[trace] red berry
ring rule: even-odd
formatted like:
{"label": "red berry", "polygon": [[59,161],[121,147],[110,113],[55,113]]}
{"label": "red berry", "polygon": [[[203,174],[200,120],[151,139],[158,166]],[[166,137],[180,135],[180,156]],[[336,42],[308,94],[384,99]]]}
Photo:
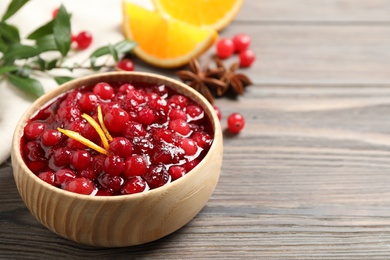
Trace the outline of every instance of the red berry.
{"label": "red berry", "polygon": [[149,190],[149,187],[146,181],[139,176],[135,176],[137,177],[130,178],[124,185],[121,192],[123,194],[133,194],[143,192]]}
{"label": "red berry", "polygon": [[212,141],[212,137],[208,134],[204,132],[197,132],[193,134],[191,138],[196,142],[198,146],[204,149],[208,149],[211,145]]}
{"label": "red berry", "polygon": [[233,133],[239,133],[243,128],[245,124],[245,122],[244,118],[241,114],[237,113],[233,113],[228,117],[227,121],[228,129]]}
{"label": "red berry", "polygon": [[54,161],[54,164],[59,167],[69,165],[71,160],[71,150],[67,147],[61,147],[55,150],[54,151],[52,157]]}
{"label": "red berry", "polygon": [[49,184],[54,185],[55,185],[55,176],[54,172],[50,171],[43,171],[45,172],[40,172],[38,175],[38,177]]}
{"label": "red berry", "polygon": [[59,11],[59,8],[55,8],[52,12],[52,18],[54,19],[57,15]]}
{"label": "red berry", "polygon": [[174,109],[171,109],[168,115],[169,119],[171,120],[180,119],[185,120],[187,119],[187,115],[183,110],[176,108],[172,108]]}
{"label": "red berry", "polygon": [[66,185],[66,183],[75,178],[76,178],[76,174],[73,170],[65,168],[63,168],[55,172],[55,183],[62,186]]}
{"label": "red berry", "polygon": [[191,131],[190,127],[187,122],[181,119],[175,119],[177,120],[170,121],[169,124],[169,129],[170,129],[175,132],[178,133],[183,136],[187,136],[190,132]]}
{"label": "red berry", "polygon": [[107,156],[100,154],[97,155],[93,156],[92,160],[91,165],[94,171],[97,171],[95,172],[100,173],[104,171],[104,162]]}
{"label": "red berry", "polygon": [[95,85],[93,89],[93,93],[101,98],[101,99],[106,100],[110,100],[114,95],[114,91],[112,87],[112,86],[105,82],[100,82]]}
{"label": "red berry", "polygon": [[186,171],[184,167],[180,166],[171,166],[168,171],[173,181],[174,180],[178,179],[180,178],[186,174]]}
{"label": "red berry", "polygon": [[126,125],[130,118],[128,113],[124,110],[120,108],[113,108],[112,110],[105,114],[104,118],[104,122],[108,130],[113,133],[120,133],[125,129]]}
{"label": "red berry", "polygon": [[239,52],[248,49],[249,46],[251,41],[250,37],[246,34],[242,33],[238,33],[233,37],[233,41],[235,49],[235,52]]}
{"label": "red berry", "polygon": [[24,149],[24,153],[28,160],[33,161],[41,161],[45,160],[45,153],[43,149],[40,145],[38,141],[31,141],[25,144],[23,151]]}
{"label": "red berry", "polygon": [[74,179],[65,184],[64,188],[65,190],[80,194],[89,195],[90,195],[94,192],[95,188],[95,187],[91,180],[88,179],[83,177],[77,177],[79,178],[74,178]]}
{"label": "red berry", "polygon": [[131,155],[132,153],[132,144],[129,139],[122,137],[115,137],[111,142],[109,146],[109,151],[113,154],[117,155],[125,159]]}
{"label": "red berry", "polygon": [[77,49],[82,50],[83,50],[89,47],[92,42],[93,37],[92,36],[90,32],[87,31],[83,31],[81,32],[75,36],[75,41],[77,44]]}
{"label": "red berry", "polygon": [[120,175],[124,170],[125,162],[124,164],[124,159],[116,155],[111,155],[107,157],[106,158],[104,162],[103,167],[103,168],[105,172],[111,175]]}
{"label": "red berry", "polygon": [[27,162],[27,165],[28,167],[33,173],[38,174],[42,171],[46,169],[48,165],[49,164],[45,161],[30,161],[32,162]]}
{"label": "red berry", "polygon": [[132,121],[128,121],[125,127],[124,132],[124,136],[127,138],[132,139],[135,137],[142,137],[146,135],[146,131],[140,123]]}
{"label": "red berry", "polygon": [[104,188],[114,192],[117,191],[121,190],[122,186],[124,182],[123,178],[119,176],[115,176],[108,174],[102,174],[99,178],[98,180],[100,185]]}
{"label": "red berry", "polygon": [[24,135],[27,139],[31,140],[35,140],[36,139],[42,134],[45,129],[45,124],[40,122],[29,122],[24,128]]}
{"label": "red berry", "polygon": [[217,56],[222,59],[225,59],[231,56],[234,52],[235,48],[232,40],[227,38],[224,38],[218,41],[216,46]]}
{"label": "red berry", "polygon": [[86,113],[90,113],[94,111],[98,104],[98,98],[95,94],[89,93],[84,93],[78,101],[78,104],[81,110],[82,111]]}
{"label": "red berry", "polygon": [[42,143],[46,146],[53,146],[59,143],[61,139],[62,135],[61,132],[60,132],[56,130],[46,130],[42,135]]}
{"label": "red berry", "polygon": [[140,176],[144,174],[146,172],[147,168],[147,162],[144,156],[139,155],[135,155],[128,158],[127,159],[125,163],[125,169],[124,174],[128,177],[136,176]]}
{"label": "red berry", "polygon": [[97,172],[92,168],[88,168],[84,169],[80,171],[79,170],[79,175],[80,177],[84,177],[90,180],[93,180],[97,178],[98,174],[98,172]]}
{"label": "red berry", "polygon": [[190,156],[195,155],[198,149],[198,147],[195,141],[189,138],[183,138],[180,142],[180,146],[184,151],[187,156]]}
{"label": "red berry", "polygon": [[170,176],[168,172],[165,168],[163,164],[157,164],[159,165],[152,166],[143,176],[151,188],[156,188],[164,185],[170,181]]}
{"label": "red berry", "polygon": [[194,160],[187,162],[184,166],[187,172],[191,171],[191,170],[197,166],[200,162],[198,159],[194,159]]}
{"label": "red berry", "polygon": [[247,50],[242,51],[239,53],[240,65],[242,67],[248,67],[254,62],[256,57],[255,58],[255,53],[251,50],[249,49],[245,49]]}
{"label": "red berry", "polygon": [[184,109],[187,105],[188,104],[188,100],[185,96],[179,95],[173,95],[169,100],[169,101],[170,106],[180,109]]}
{"label": "red berry", "polygon": [[204,115],[204,111],[200,106],[196,105],[188,105],[185,110],[188,116],[188,121],[197,121],[203,119]]}
{"label": "red berry", "polygon": [[143,107],[138,113],[138,120],[141,124],[145,125],[149,125],[153,123],[155,119],[155,116],[153,110],[147,107]]}
{"label": "red berry", "polygon": [[129,59],[123,59],[119,61],[118,60],[117,66],[116,64],[117,68],[118,68],[125,71],[134,71],[134,69],[135,67],[133,62]]}
{"label": "red berry", "polygon": [[89,152],[84,150],[78,150],[72,153],[71,162],[75,169],[76,168],[78,170],[82,170],[88,167],[91,163],[91,156]]}

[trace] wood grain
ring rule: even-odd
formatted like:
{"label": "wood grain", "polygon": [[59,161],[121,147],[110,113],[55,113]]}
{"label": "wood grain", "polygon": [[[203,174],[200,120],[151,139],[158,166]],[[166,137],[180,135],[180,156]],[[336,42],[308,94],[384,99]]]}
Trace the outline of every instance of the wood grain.
{"label": "wood grain", "polygon": [[[258,56],[257,63],[245,71],[255,82],[239,100],[218,99],[215,104],[220,107],[225,119],[229,113],[238,111],[245,116],[247,124],[244,131],[237,136],[224,134],[224,161],[218,186],[205,208],[186,226],[168,237],[145,245],[119,249],[102,249],[86,247],[60,238],[39,224],[26,209],[17,192],[9,161],[0,167],[0,258],[19,259],[48,257],[82,259],[88,257],[100,259],[136,258],[153,259],[388,259],[390,255],[390,137],[390,82],[389,63],[390,47],[389,1],[379,0],[277,0],[273,1],[246,1],[238,17],[221,35],[229,37],[240,31],[248,32],[253,39],[252,46]],[[152,70],[138,61],[138,69]],[[172,71],[156,70],[167,75],[172,75]],[[222,127],[226,128],[226,121],[222,119]]]}

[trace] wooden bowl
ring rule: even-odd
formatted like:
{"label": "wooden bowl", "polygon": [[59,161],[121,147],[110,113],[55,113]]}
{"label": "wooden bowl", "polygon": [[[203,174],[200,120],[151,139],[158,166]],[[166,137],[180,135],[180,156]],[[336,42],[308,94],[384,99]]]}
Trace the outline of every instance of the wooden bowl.
{"label": "wooden bowl", "polygon": [[[46,227],[63,237],[83,244],[106,247],[119,247],[135,245],[149,242],[165,236],[177,230],[194,218],[207,202],[218,182],[222,161],[223,150],[222,133],[218,119],[213,108],[204,97],[186,85],[178,81],[169,78],[148,73],[134,72],[113,72],[93,75],[68,82],[39,98],[23,115],[16,128],[13,139],[12,156],[12,162],[15,182],[19,192],[27,207],[36,218]],[[95,84],[102,81],[112,82],[119,81],[127,81],[163,84],[191,98],[203,108],[211,120],[214,132],[214,141],[208,153],[196,167],[181,178],[164,186],[142,193],[117,196],[88,196],[69,192],[53,186],[39,179],[26,165],[20,153],[20,142],[23,129],[26,123],[42,106],[63,93],[81,86]]]}

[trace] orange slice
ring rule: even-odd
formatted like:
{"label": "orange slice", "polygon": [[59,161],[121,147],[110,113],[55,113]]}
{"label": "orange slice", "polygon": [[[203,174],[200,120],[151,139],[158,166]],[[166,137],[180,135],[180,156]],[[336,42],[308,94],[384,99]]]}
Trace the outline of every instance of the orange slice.
{"label": "orange slice", "polygon": [[169,16],[169,17],[190,23],[195,25],[214,29],[218,31],[227,26],[233,19],[240,10],[244,0],[172,0],[153,0],[154,4],[158,11]]}
{"label": "orange slice", "polygon": [[170,68],[178,67],[187,64],[190,59],[198,56],[209,48],[217,40],[217,33],[214,29],[202,28],[165,16],[156,11],[151,11],[141,7],[126,0],[123,0],[123,11],[124,15],[123,26],[123,31],[126,38],[131,39],[137,42],[137,47],[133,50],[137,56],[146,62],[159,67]]}

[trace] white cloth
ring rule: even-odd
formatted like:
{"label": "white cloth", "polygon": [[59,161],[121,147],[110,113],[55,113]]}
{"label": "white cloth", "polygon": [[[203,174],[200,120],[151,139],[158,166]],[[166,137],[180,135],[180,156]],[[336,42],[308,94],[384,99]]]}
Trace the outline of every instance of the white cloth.
{"label": "white cloth", "polygon": [[[72,14],[71,21],[72,29],[72,33],[76,34],[81,31],[87,30],[93,34],[93,41],[91,45],[88,49],[83,51],[70,53],[70,59],[67,60],[67,64],[80,63],[86,60],[91,53],[99,47],[112,43],[112,44],[124,39],[121,29],[122,15],[122,0],[84,0],[80,1],[70,0],[37,0],[30,1],[12,17],[8,21],[19,29],[22,38],[25,38],[31,32],[51,19],[53,10],[63,4],[68,12]],[[14,130],[21,116],[34,100],[10,84],[0,76],[0,108],[0,136],[1,140],[0,153],[0,164],[9,158],[11,149],[11,143]],[[46,92],[58,86],[51,76],[40,74],[39,78],[43,85]],[[90,72],[83,71],[71,73],[67,71],[58,72],[57,70],[56,75],[79,76]],[[11,0],[0,0],[0,17],[2,16]],[[130,0],[148,8],[152,8],[151,2],[143,0]]]}

